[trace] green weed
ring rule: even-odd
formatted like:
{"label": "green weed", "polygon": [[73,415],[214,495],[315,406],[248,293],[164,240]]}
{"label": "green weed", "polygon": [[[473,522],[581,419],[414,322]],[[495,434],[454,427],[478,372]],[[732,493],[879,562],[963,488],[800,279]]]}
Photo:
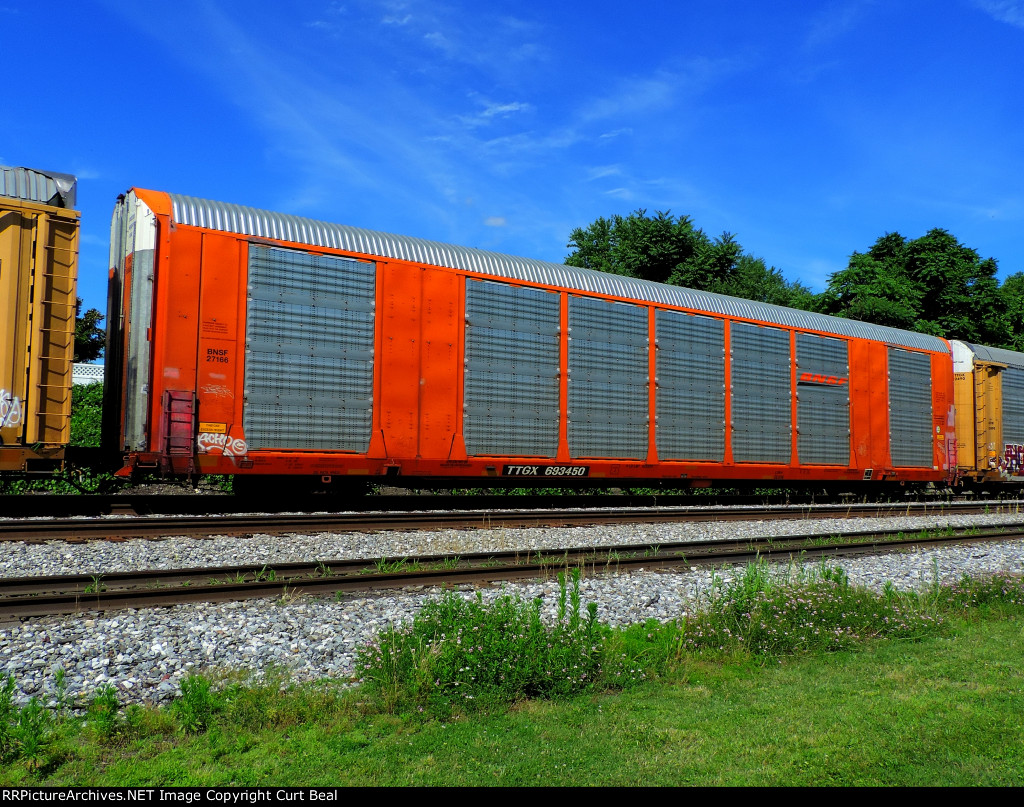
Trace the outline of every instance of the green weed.
{"label": "green weed", "polygon": [[70,713],[73,706],[73,700],[69,694],[65,669],[61,667],[56,667],[53,672],[54,676],[54,689],[53,708],[57,722],[64,722]]}
{"label": "green weed", "polygon": [[42,705],[37,697],[32,696],[26,705],[18,710],[17,718],[10,730],[13,749],[17,757],[25,761],[30,770],[39,767],[52,738],[52,717],[49,711]]}
{"label": "green weed", "polygon": [[[583,614],[579,589],[580,570],[559,574],[559,594],[556,623],[549,626],[541,620],[541,600],[527,601],[507,594],[486,605],[480,595],[468,600],[450,592],[426,605],[412,623],[387,630],[358,652],[357,669],[368,692],[380,709],[389,712],[412,708],[442,713],[458,710],[470,711],[491,704],[512,702],[526,698],[549,698],[567,695],[614,683],[604,677],[604,645],[607,632],[597,621],[597,604],[590,604]],[[625,683],[620,670],[618,684]]]}
{"label": "green weed", "polygon": [[97,689],[88,708],[89,721],[95,733],[102,742],[109,742],[117,738],[119,733],[124,726],[124,719],[121,713],[121,705],[115,687],[111,684],[105,684]]}
{"label": "green weed", "polygon": [[7,673],[0,685],[0,764],[14,756],[14,740],[11,734],[12,722],[18,712],[14,702],[15,678]]}
{"label": "green weed", "polygon": [[209,727],[215,713],[220,709],[221,705],[214,693],[210,681],[201,675],[189,675],[180,682],[182,696],[172,704],[171,709],[183,731],[188,734],[195,734],[203,732]]}
{"label": "green weed", "polygon": [[945,609],[966,613],[976,609],[982,612],[1014,612],[1024,606],[1024,579],[1019,575],[1001,573],[987,577],[976,578],[964,577],[955,584],[942,587],[937,598],[937,605]]}
{"label": "green weed", "polygon": [[933,632],[942,621],[916,594],[897,594],[892,588],[882,595],[851,585],[842,569],[823,565],[794,579],[781,579],[764,561],[748,565],[741,576],[726,587],[717,577],[700,608],[686,623],[684,647],[692,652],[745,650],[750,653],[770,656],[815,650],[830,651],[843,649],[872,638],[917,638]]}
{"label": "green weed", "polygon": [[389,561],[386,556],[380,558],[375,561],[375,568],[377,573],[384,574],[398,573],[406,570],[407,562],[405,558]]}

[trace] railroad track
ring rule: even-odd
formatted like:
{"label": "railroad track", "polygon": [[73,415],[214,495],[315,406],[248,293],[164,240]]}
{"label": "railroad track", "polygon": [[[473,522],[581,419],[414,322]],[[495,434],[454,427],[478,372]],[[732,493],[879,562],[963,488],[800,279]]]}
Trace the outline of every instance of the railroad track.
{"label": "railroad track", "polygon": [[854,532],[841,535],[829,534],[637,545],[597,546],[529,552],[519,551],[361,559],[336,559],[303,563],[142,571],[95,575],[7,578],[0,581],[0,620],[79,612],[174,605],[187,602],[236,600],[249,598],[455,584],[546,577],[565,569],[580,568],[587,574],[646,568],[747,563],[758,558],[779,559],[850,556],[949,544],[1024,539],[1024,528],[1009,527],[989,530],[898,532]]}
{"label": "railroad track", "polygon": [[[492,494],[469,495],[437,494],[369,495],[290,494],[275,501],[235,495],[214,494],[18,495],[0,495],[0,517],[22,518],[45,517],[91,517],[111,515],[220,515],[246,513],[347,511],[351,512],[449,510],[546,509],[565,508],[567,503],[592,508],[715,506],[844,504],[868,501],[859,497],[792,491],[779,494],[726,494],[704,495],[669,493],[637,493],[605,494],[601,493],[508,495]],[[948,496],[937,496],[923,501],[934,503],[956,503],[975,500]]]}
{"label": "railroad track", "polygon": [[980,513],[1007,514],[1024,514],[1024,501],[1010,501],[995,503],[902,503],[725,508],[719,507],[663,507],[641,508],[454,511],[436,512],[399,512],[194,516],[160,516],[82,519],[20,519],[0,522],[0,541],[20,541],[37,542],[51,540],[75,541],[222,535],[233,536],[330,532],[366,532],[396,530],[585,526],[598,524],[719,521],[943,515]]}

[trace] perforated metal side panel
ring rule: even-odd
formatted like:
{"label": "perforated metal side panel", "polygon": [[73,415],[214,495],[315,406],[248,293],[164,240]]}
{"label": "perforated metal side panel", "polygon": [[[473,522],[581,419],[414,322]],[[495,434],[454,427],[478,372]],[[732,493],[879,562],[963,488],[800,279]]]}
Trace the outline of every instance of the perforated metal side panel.
{"label": "perforated metal side panel", "polygon": [[932,467],[934,462],[932,442],[931,377],[930,355],[889,347],[888,354],[889,405],[889,428],[891,457],[894,467]]}
{"label": "perforated metal side panel", "polygon": [[329,449],[365,452],[370,445],[374,344],[375,264],[290,250],[249,245],[245,380],[243,423],[249,448]]}
{"label": "perforated metal side panel", "polygon": [[722,320],[658,309],[656,316],[656,426],[658,458],[662,460],[678,459],[720,461],[724,459],[725,422],[724,341],[724,324]]}
{"label": "perforated metal side panel", "polygon": [[571,457],[616,457],[642,459],[646,457],[648,442],[648,313],[645,307],[571,296],[569,300],[569,348],[568,433]]}
{"label": "perforated metal side panel", "polygon": [[558,452],[559,410],[560,294],[492,282],[466,280],[466,330],[464,396],[464,435],[467,453],[554,457]]}
{"label": "perforated metal side panel", "polygon": [[1024,370],[1012,367],[1008,367],[1002,371],[1003,444],[1024,444]]}
{"label": "perforated metal side panel", "polygon": [[733,456],[736,462],[788,463],[791,458],[791,386],[790,339],[788,331],[733,322],[730,329],[731,339]]}
{"label": "perforated metal side panel", "polygon": [[848,346],[845,341],[798,332],[796,340],[798,414],[797,421],[799,462],[805,464],[849,465],[850,459],[849,383]]}

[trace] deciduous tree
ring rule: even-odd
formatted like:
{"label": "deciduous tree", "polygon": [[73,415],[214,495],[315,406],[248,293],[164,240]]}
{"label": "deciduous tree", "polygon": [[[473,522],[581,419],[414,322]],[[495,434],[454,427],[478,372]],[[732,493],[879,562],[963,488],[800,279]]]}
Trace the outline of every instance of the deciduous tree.
{"label": "deciduous tree", "polygon": [[80,314],[82,301],[79,297],[76,301],[76,317],[74,337],[74,362],[90,362],[102,356],[105,344],[105,330],[99,327],[105,316],[96,309],[89,309],[84,314]]}
{"label": "deciduous tree", "polygon": [[714,239],[710,238],[686,216],[676,217],[667,211],[659,211],[653,217],[641,208],[628,216],[615,215],[610,218],[600,218],[587,227],[572,230],[568,246],[573,250],[565,262],[570,265],[782,305],[806,308],[815,307],[815,296],[804,286],[786,281],[779,270],[744,252],[734,234],[726,232]]}
{"label": "deciduous tree", "polygon": [[981,259],[976,251],[965,246],[944,229],[932,229],[922,237],[909,241],[898,233],[886,233],[865,253],[853,252],[846,269],[832,275],[822,299],[822,310],[832,314],[966,341],[992,345],[1004,344],[1007,340],[1006,299],[999,289],[996,260]]}

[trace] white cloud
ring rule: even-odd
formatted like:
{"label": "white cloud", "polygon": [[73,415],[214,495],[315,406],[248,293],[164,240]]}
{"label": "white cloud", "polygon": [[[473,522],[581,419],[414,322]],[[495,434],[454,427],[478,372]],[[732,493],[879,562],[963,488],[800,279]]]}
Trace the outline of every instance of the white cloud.
{"label": "white cloud", "polygon": [[[742,59],[714,59],[696,58],[681,66],[655,70],[649,75],[624,78],[615,83],[607,94],[583,103],[577,117],[585,123],[618,118],[630,118],[643,114],[669,109],[686,100],[697,97],[723,78],[736,72],[744,66]],[[604,133],[611,137],[633,132],[631,127],[623,127]]]}
{"label": "white cloud", "polygon": [[612,93],[589,101],[580,112],[581,119],[586,122],[626,116],[654,108],[668,107],[672,102],[679,86],[677,78],[671,75],[662,74],[654,77],[637,77],[621,80]]}
{"label": "white cloud", "polygon": [[833,2],[817,13],[810,21],[810,26],[805,42],[806,47],[817,48],[828,45],[843,34],[855,26],[867,6],[874,4],[874,0],[845,0],[841,2]]}
{"label": "white cloud", "polygon": [[633,134],[633,127],[623,127],[608,132],[602,133],[599,137],[606,140],[614,139],[619,137]]}
{"label": "white cloud", "polygon": [[1024,29],[1024,2],[1020,0],[975,0],[975,5],[998,21],[1019,27]]}
{"label": "white cloud", "polygon": [[444,33],[436,31],[432,31],[423,35],[423,40],[428,44],[442,51],[450,58],[457,56],[459,50],[458,46],[449,39]]}
{"label": "white cloud", "polygon": [[527,113],[533,111],[533,106],[525,102],[517,102],[497,103],[484,101],[484,109],[476,114],[456,116],[458,120],[467,126],[473,128],[491,123],[497,119],[506,119],[517,113]]}
{"label": "white cloud", "polygon": [[618,176],[622,175],[622,168],[618,165],[610,165],[608,166],[599,166],[588,169],[587,174],[588,180],[595,180],[610,176]]}
{"label": "white cloud", "polygon": [[490,227],[504,227],[507,225],[507,221],[505,217],[492,216],[486,218],[484,221],[484,225]]}
{"label": "white cloud", "polygon": [[532,108],[529,103],[513,102],[504,104],[492,105],[485,109],[481,116],[487,118],[493,117],[499,115],[506,116],[514,112],[524,111],[528,111]]}

